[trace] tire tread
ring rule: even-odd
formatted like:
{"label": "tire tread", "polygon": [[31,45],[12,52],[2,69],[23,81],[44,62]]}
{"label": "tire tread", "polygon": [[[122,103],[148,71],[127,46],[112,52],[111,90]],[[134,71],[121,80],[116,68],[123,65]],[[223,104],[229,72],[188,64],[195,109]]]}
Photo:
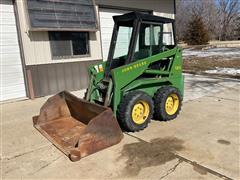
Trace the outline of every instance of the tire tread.
{"label": "tire tread", "polygon": [[[169,121],[175,119],[177,117],[181,110],[182,104],[182,96],[178,89],[174,87],[168,86],[163,86],[155,93],[154,98],[154,118],[158,120],[165,121]],[[165,111],[165,104],[166,98],[172,93],[176,93],[178,95],[179,99],[179,107],[177,111],[174,115],[167,115]]]}
{"label": "tire tread", "polygon": [[[125,95],[121,101],[118,107],[117,116],[121,127],[125,130],[131,132],[139,131],[145,129],[153,116],[153,103],[152,98],[145,93],[141,91],[132,91]],[[149,101],[150,111],[150,113],[147,119],[144,123],[140,125],[136,125],[131,119],[131,114],[132,106],[136,100],[141,99],[139,98]]]}

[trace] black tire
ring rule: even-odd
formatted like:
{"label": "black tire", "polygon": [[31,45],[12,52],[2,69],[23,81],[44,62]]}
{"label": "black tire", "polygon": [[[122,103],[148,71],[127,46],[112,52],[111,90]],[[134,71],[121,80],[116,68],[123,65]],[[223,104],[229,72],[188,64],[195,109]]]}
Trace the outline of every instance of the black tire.
{"label": "black tire", "polygon": [[[178,89],[174,87],[168,86],[164,86],[157,91],[154,96],[154,119],[163,121],[167,121],[175,119],[178,115],[181,109],[182,105],[182,96]],[[177,109],[175,113],[171,115],[169,115],[166,111],[165,104],[167,100],[167,99],[171,94],[175,94],[178,98],[179,100],[179,104]]]}
{"label": "black tire", "polygon": [[[134,91],[125,95],[119,104],[117,114],[118,120],[122,129],[126,131],[133,132],[142,130],[147,127],[147,126],[151,119],[153,115],[153,101],[151,97],[145,93],[140,91]],[[142,117],[145,119],[143,123],[141,124],[139,124],[135,123],[132,117],[132,114],[133,108],[138,102],[143,101],[148,104],[149,110],[148,116],[146,118]]]}

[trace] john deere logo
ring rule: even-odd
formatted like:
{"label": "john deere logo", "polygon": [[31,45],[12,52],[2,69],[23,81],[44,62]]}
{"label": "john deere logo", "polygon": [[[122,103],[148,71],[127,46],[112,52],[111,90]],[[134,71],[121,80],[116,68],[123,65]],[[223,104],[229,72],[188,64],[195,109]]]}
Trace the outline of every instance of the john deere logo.
{"label": "john deere logo", "polygon": [[147,62],[145,61],[138,63],[127,67],[122,69],[122,72],[127,72],[141,67],[147,65]]}
{"label": "john deere logo", "polygon": [[179,71],[180,69],[181,71],[181,66],[175,66],[175,70]]}

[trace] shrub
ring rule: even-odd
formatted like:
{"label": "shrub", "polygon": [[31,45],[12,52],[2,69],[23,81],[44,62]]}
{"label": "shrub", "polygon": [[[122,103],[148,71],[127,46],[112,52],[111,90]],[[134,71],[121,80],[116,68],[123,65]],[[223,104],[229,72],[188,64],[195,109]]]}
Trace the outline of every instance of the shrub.
{"label": "shrub", "polygon": [[203,45],[208,43],[209,39],[208,31],[207,30],[202,19],[203,18],[199,16],[195,14],[194,14],[189,22],[187,26],[187,29],[185,33],[184,39],[187,44],[192,45]]}

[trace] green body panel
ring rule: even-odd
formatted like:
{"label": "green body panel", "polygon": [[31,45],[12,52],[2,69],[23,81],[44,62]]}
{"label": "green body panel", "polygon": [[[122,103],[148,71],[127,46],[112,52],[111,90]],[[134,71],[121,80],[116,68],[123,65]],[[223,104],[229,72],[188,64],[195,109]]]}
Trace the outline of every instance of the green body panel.
{"label": "green body panel", "polygon": [[[164,85],[168,85],[176,87],[181,93],[183,96],[184,86],[184,78],[182,74],[182,50],[177,47],[174,48],[144,59],[138,60],[129,64],[116,68],[111,70],[111,74],[113,85],[113,87],[108,87],[113,89],[113,95],[111,99],[111,108],[116,116],[117,109],[122,97],[130,91],[137,90],[143,91],[153,97],[155,93],[160,87]],[[103,101],[98,90],[97,84],[104,78],[104,73],[95,71],[95,65],[89,66],[89,73],[90,79],[93,78],[93,80],[90,84],[88,88],[92,90],[89,93],[90,101],[94,102],[99,101]],[[164,69],[156,70],[149,69],[149,67],[152,63],[165,60],[165,58],[170,58],[170,62],[168,67]],[[139,75],[140,76],[144,74],[156,74],[157,78],[144,78],[138,79]],[[106,62],[96,64],[98,65],[102,64],[105,70]]]}
{"label": "green body panel", "polygon": [[104,78],[104,71],[100,72],[97,72],[97,69],[96,71],[95,66],[99,67],[99,65],[102,65],[104,70],[106,66],[106,62],[99,62],[101,63],[94,64],[89,66],[88,69],[89,81],[88,90],[88,94],[86,94],[90,97],[86,99],[90,101],[91,102],[96,102],[93,100],[100,100],[100,96],[98,90],[97,84]]}
{"label": "green body panel", "polygon": [[103,79],[104,75],[104,71],[100,72],[96,72],[98,71],[93,67],[97,66],[102,65],[104,70],[106,66],[106,62],[99,62],[101,63],[94,64],[89,66],[88,68],[88,72],[89,76],[94,75],[95,77],[95,83],[99,82]]}

